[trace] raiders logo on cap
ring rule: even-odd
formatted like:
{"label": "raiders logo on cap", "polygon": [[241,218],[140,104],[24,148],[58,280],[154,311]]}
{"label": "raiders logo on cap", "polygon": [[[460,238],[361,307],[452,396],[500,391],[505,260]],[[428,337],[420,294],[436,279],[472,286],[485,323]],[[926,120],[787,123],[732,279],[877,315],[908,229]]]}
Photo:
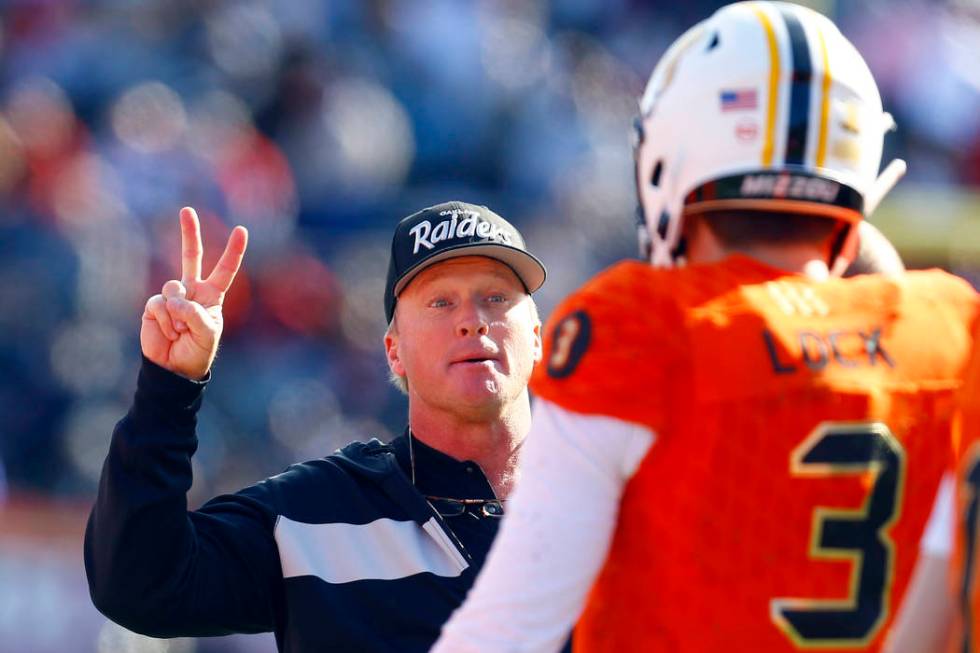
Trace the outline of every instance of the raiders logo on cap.
{"label": "raiders logo on cap", "polygon": [[524,239],[514,226],[486,207],[455,201],[451,201],[423,209],[401,220],[397,226],[392,241],[385,296],[385,310],[387,321],[391,322],[398,296],[408,283],[421,271],[432,264],[459,256],[483,256],[499,260],[511,268],[530,294],[536,291],[544,282],[546,275],[545,267],[539,259],[527,251]]}

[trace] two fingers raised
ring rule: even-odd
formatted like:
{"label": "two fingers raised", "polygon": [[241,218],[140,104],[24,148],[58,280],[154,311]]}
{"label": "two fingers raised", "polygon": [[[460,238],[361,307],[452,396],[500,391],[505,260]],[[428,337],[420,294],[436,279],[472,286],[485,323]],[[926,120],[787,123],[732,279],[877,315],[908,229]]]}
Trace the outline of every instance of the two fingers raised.
{"label": "two fingers raised", "polygon": [[247,245],[248,233],[244,227],[236,226],[232,231],[221,257],[205,282],[222,293],[226,292],[232,284],[240,268]]}
{"label": "two fingers raised", "polygon": [[179,217],[181,236],[181,278],[185,286],[189,285],[201,279],[201,271],[203,252],[203,246],[199,219],[194,209],[190,207],[184,207],[180,212]]}
{"label": "two fingers raised", "polygon": [[[180,213],[182,274],[181,279],[184,286],[192,289],[202,281],[202,269],[203,247],[199,217],[192,207],[184,207]],[[247,245],[247,230],[241,226],[236,226],[232,231],[220,259],[210,274],[203,282],[212,293],[220,296],[229,289],[240,267]],[[192,298],[196,295],[192,291]]]}
{"label": "two fingers raised", "polygon": [[180,277],[166,282],[160,292],[146,301],[141,332],[141,343],[144,354],[152,361],[189,378],[200,378],[207,372],[214,358],[222,329],[221,305],[239,270],[247,244],[247,231],[239,225],[233,229],[218,263],[208,276],[202,279],[203,246],[200,221],[195,211],[188,206],[180,211],[179,219],[181,238],[181,266]]}

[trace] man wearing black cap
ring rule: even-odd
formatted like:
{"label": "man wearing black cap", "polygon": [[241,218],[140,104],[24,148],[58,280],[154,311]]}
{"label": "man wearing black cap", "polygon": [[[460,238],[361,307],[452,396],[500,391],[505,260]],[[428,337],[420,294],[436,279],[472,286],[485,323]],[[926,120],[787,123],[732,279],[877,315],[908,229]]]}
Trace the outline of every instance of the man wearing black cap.
{"label": "man wearing black cap", "polygon": [[191,457],[196,448],[195,423],[221,332],[221,304],[245,253],[247,233],[236,227],[214,272],[202,280],[199,219],[191,208],[182,210],[183,275],[147,302],[140,335],[144,358],[133,406],[116,427],[85,537],[85,562],[92,599],[102,612],[127,628],[155,637],[200,636],[274,631],[280,651],[427,651],[445,620],[463,600],[487,554],[514,479],[518,450],[531,424],[526,382],[541,353],[540,324],[531,295],[545,280],[544,266],[528,251],[518,230],[485,207],[451,201],[416,213],[400,221],[393,238],[384,308],[389,325],[384,344],[391,372],[409,398],[409,428],[392,442],[355,442],[328,457],[300,464],[237,493],[215,498],[196,511],[187,512],[186,493],[191,484]]}

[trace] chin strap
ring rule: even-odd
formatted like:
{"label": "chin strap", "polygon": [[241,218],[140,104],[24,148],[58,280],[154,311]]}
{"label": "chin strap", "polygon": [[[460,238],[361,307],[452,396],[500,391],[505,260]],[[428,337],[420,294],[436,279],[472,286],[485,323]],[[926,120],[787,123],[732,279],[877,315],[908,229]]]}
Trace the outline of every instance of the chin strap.
{"label": "chin strap", "polygon": [[[869,218],[878,207],[884,198],[905,174],[907,170],[907,163],[901,159],[894,159],[883,169],[870,188],[864,198],[863,209],[864,219]],[[842,238],[831,263],[830,269],[832,276],[842,276],[857,254],[860,243],[860,238],[858,224],[847,227],[847,232]],[[883,115],[883,132],[893,131],[896,127],[894,118],[886,111]]]}
{"label": "chin strap", "polygon": [[[864,218],[870,217],[883,199],[894,187],[907,171],[907,163],[901,159],[894,159],[884,168],[870,188],[864,199]],[[883,133],[894,131],[897,126],[893,116],[887,112],[883,112],[882,129]]]}
{"label": "chin strap", "polygon": [[907,163],[901,159],[894,159],[885,168],[875,181],[865,198],[864,205],[864,213],[866,218],[870,216],[878,207],[883,198],[891,191],[907,170]]}
{"label": "chin strap", "polygon": [[842,277],[849,266],[856,256],[860,242],[858,224],[850,224],[845,227],[846,231],[841,237],[839,241],[839,246],[835,247],[836,255],[832,255],[831,265],[829,267],[830,275],[836,277]]}

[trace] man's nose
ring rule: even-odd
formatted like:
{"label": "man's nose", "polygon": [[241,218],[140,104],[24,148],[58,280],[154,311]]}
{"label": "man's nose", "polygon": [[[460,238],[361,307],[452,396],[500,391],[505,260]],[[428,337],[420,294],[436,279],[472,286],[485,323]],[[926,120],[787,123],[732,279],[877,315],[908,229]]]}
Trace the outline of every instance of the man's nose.
{"label": "man's nose", "polygon": [[487,335],[489,332],[489,322],[480,307],[473,302],[466,302],[462,307],[456,327],[457,335],[462,336]]}

